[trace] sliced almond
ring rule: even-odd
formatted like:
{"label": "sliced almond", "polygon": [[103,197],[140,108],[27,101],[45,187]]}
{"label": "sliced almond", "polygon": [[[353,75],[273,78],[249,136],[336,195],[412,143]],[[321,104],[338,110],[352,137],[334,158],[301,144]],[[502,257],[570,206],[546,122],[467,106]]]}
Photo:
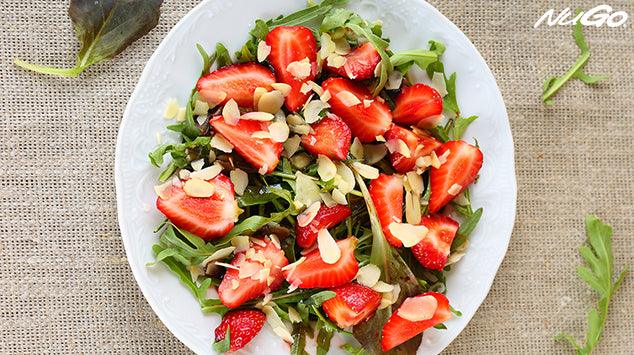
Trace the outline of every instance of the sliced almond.
{"label": "sliced almond", "polygon": [[390,153],[398,153],[402,155],[406,158],[410,158],[411,156],[411,152],[409,148],[405,142],[403,140],[399,139],[391,139],[385,143],[385,145]]}
{"label": "sliced almond", "polygon": [[232,125],[236,125],[240,118],[240,111],[237,104],[235,100],[231,99],[224,105],[222,112],[222,115],[226,123]]}
{"label": "sliced almond", "polygon": [[295,201],[299,202],[305,206],[309,206],[316,202],[321,201],[320,193],[320,189],[316,182],[308,176],[300,172],[296,172],[295,189]]}
{"label": "sliced almond", "polygon": [[444,162],[445,164],[448,158],[451,153],[451,150],[446,150],[442,155],[438,157],[438,160],[441,166]]}
{"label": "sliced almond", "polygon": [[326,60],[328,65],[329,66],[333,68],[340,68],[345,65],[346,61],[347,63],[347,58],[338,54],[334,53],[331,53],[327,58]]}
{"label": "sliced almond", "polygon": [[384,136],[382,135],[378,135],[374,137],[377,142],[386,142],[386,140]]}
{"label": "sliced almond", "polygon": [[323,202],[325,206],[329,208],[337,205],[337,203],[333,198],[330,192],[321,192],[320,195]]}
{"label": "sliced almond", "polygon": [[320,50],[320,54],[321,58],[326,58],[335,51],[336,47],[336,46],[335,42],[331,39],[331,37],[328,33],[324,33],[321,35],[320,42],[321,47]]}
{"label": "sliced almond", "polygon": [[355,106],[361,103],[361,102],[357,96],[350,92],[345,90],[343,90],[336,94],[336,98],[341,101],[341,102],[344,106],[349,107]]}
{"label": "sliced almond", "polygon": [[430,86],[434,88],[443,97],[448,94],[447,88],[446,87],[446,83],[444,78],[444,74],[439,72],[434,72],[434,73],[431,80],[431,84]]}
{"label": "sliced almond", "polygon": [[463,187],[462,185],[455,183],[446,191],[450,194],[450,195],[455,196],[457,195],[462,191]]}
{"label": "sliced almond", "polygon": [[369,144],[364,146],[364,150],[365,160],[367,164],[374,164],[381,160],[385,157],[388,152],[388,150],[385,144]]}
{"label": "sliced almond", "polygon": [[309,206],[309,207],[297,216],[297,222],[298,226],[303,227],[309,225],[316,216],[319,211],[321,207],[321,202],[317,201],[313,203]]}
{"label": "sliced almond", "polygon": [[352,191],[356,185],[356,180],[352,171],[347,165],[341,162],[336,162],[337,170],[337,175],[340,179],[335,179],[335,184],[340,191],[344,194],[346,194]]}
{"label": "sliced almond", "polygon": [[405,207],[406,221],[410,224],[416,225],[420,223],[422,216],[421,206],[420,201],[420,195],[416,194],[409,190],[406,190],[405,199]]}
{"label": "sliced almond", "polygon": [[330,91],[328,90],[324,90],[323,94],[320,95],[320,100],[324,102],[328,102],[332,97],[332,95]]}
{"label": "sliced almond", "polygon": [[394,288],[394,285],[388,284],[382,281],[378,281],[372,288],[375,291],[381,293],[389,293],[391,297],[391,293]]}
{"label": "sliced almond", "polygon": [[172,187],[173,185],[172,181],[168,181],[160,185],[154,186],[155,193],[156,193],[158,197],[162,199],[166,199],[167,198],[166,191],[167,189]]}
{"label": "sliced almond", "polygon": [[350,152],[353,157],[360,160],[363,160],[364,156],[364,148],[361,142],[358,137],[354,137],[354,138],[350,147]]}
{"label": "sliced almond", "polygon": [[204,159],[197,159],[199,160],[192,161],[190,164],[192,168],[194,171],[198,171],[201,170],[204,165]]}
{"label": "sliced almond", "polygon": [[290,125],[289,127],[292,132],[301,135],[305,135],[311,133],[311,128],[308,124],[304,124],[302,125]]}
{"label": "sliced almond", "polygon": [[309,165],[311,163],[312,159],[308,154],[304,153],[300,153],[293,155],[290,159],[292,165],[298,169],[302,169]]}
{"label": "sliced almond", "polygon": [[275,142],[283,143],[289,138],[290,130],[289,126],[287,125],[285,121],[281,120],[280,121],[276,121],[270,124],[268,129],[270,134],[271,139]]}
{"label": "sliced almond", "polygon": [[189,179],[191,174],[191,172],[190,171],[185,169],[181,169],[178,175],[180,179],[185,180]]}
{"label": "sliced almond", "polygon": [[224,259],[233,253],[236,248],[232,246],[230,247],[226,247],[218,250],[213,253],[202,262],[202,265],[205,265],[213,261],[220,260]]}
{"label": "sliced almond", "polygon": [[183,189],[186,194],[191,197],[204,198],[211,197],[214,193],[215,188],[212,184],[203,180],[195,179],[191,179],[184,182]]}
{"label": "sliced almond", "polygon": [[268,171],[269,168],[267,164],[265,164],[258,169],[258,173],[261,175],[265,175]]}
{"label": "sliced almond", "polygon": [[292,323],[301,323],[302,321],[302,319],[299,313],[296,309],[291,306],[288,306],[288,313],[289,319],[291,322]]}
{"label": "sliced almond", "polygon": [[196,100],[194,107],[193,112],[194,115],[205,116],[205,119],[209,109],[210,108],[208,103],[200,100]]}
{"label": "sliced almond", "polygon": [[373,264],[368,264],[358,269],[356,279],[359,284],[369,287],[372,287],[379,281],[381,274],[379,267]]}
{"label": "sliced almond", "polygon": [[256,108],[258,107],[259,101],[262,95],[268,92],[269,91],[265,88],[261,87],[256,87],[254,91],[253,98],[253,107]]}
{"label": "sliced almond", "polygon": [[288,114],[290,115],[286,116],[286,122],[290,125],[301,125],[306,123],[302,117],[296,114]]}
{"label": "sliced almond", "polygon": [[358,162],[353,162],[352,165],[356,172],[363,177],[370,180],[375,179],[379,177],[379,170],[375,167]]}
{"label": "sliced almond", "polygon": [[179,107],[178,100],[174,98],[170,98],[167,102],[166,106],[165,107],[163,115],[165,119],[171,119],[175,118],[178,113]]}
{"label": "sliced almond", "polygon": [[319,155],[317,159],[317,171],[322,181],[328,181],[333,180],[337,172],[337,168],[335,164],[330,158],[324,155]]}
{"label": "sliced almond", "polygon": [[406,176],[408,183],[411,188],[411,190],[415,193],[419,195],[422,195],[424,189],[422,176],[420,175],[415,172],[409,172],[404,176]]}
{"label": "sliced almond", "polygon": [[230,171],[230,179],[234,186],[235,194],[242,195],[248,185],[248,174],[242,170],[238,168]]}
{"label": "sliced almond", "polygon": [[422,156],[416,159],[416,166],[423,169],[428,167],[432,165],[432,161],[431,156]]}
{"label": "sliced almond", "polygon": [[395,90],[399,89],[402,83],[403,78],[403,74],[399,71],[398,70],[394,70],[388,75],[388,80],[385,86],[386,90]]}
{"label": "sliced almond", "polygon": [[388,227],[393,236],[400,240],[402,242],[404,247],[411,247],[417,244],[425,237],[429,230],[425,226],[411,225],[413,224],[392,222]]}
{"label": "sliced almond", "polygon": [[281,319],[275,310],[269,305],[264,305],[261,312],[265,313],[267,322],[271,327],[276,335],[277,335],[285,341],[289,343],[293,343],[293,339],[290,333]]}
{"label": "sliced almond", "polygon": [[269,131],[256,131],[251,134],[252,139],[253,138],[260,139],[271,139],[271,135]]}
{"label": "sliced almond", "polygon": [[371,106],[371,104],[375,101],[373,100],[364,99],[363,102],[364,108],[367,108]]}
{"label": "sliced almond", "polygon": [[184,107],[180,107],[182,108],[179,108],[177,114],[175,118],[177,122],[181,122],[185,121],[186,115],[186,110]]}
{"label": "sliced almond", "polygon": [[309,83],[308,82],[304,82],[300,88],[300,92],[303,94],[305,94],[309,93],[312,89]]}
{"label": "sliced almond", "polygon": [[324,91],[324,89],[319,85],[313,81],[310,81],[310,80],[305,83],[309,88],[309,89],[313,91],[318,95],[320,96],[323,95]]}
{"label": "sliced almond", "polygon": [[265,121],[269,121],[273,120],[275,116],[271,113],[258,111],[253,111],[255,112],[250,112],[246,113],[239,118],[246,120]]}
{"label": "sliced almond", "polygon": [[425,296],[409,297],[402,303],[397,312],[400,317],[410,321],[415,322],[431,319],[434,315],[437,309],[438,305],[436,298],[430,294]]}
{"label": "sliced almond", "polygon": [[338,204],[343,205],[347,205],[348,203],[345,194],[344,194],[337,188],[336,188],[332,190],[332,197],[334,201]]}
{"label": "sliced almond", "polygon": [[327,229],[322,229],[318,231],[317,243],[321,259],[328,264],[335,264],[340,259],[341,255],[341,251],[338,245],[332,236]]}
{"label": "sliced almond", "polygon": [[351,49],[350,45],[345,37],[341,37],[334,40],[336,48],[335,47],[335,52],[342,55],[346,55],[346,54],[350,53]]}
{"label": "sliced almond", "polygon": [[312,66],[307,57],[301,60],[289,63],[286,68],[287,72],[289,73],[298,80],[303,80],[309,76],[311,72]]}
{"label": "sliced almond", "polygon": [[271,86],[274,89],[281,92],[284,96],[288,96],[291,90],[291,86],[289,84],[283,83],[272,83]]}
{"label": "sliced almond", "polygon": [[437,169],[440,168],[441,164],[435,151],[432,151],[430,155],[431,162],[431,166]]}
{"label": "sliced almond", "polygon": [[205,94],[205,99],[207,103],[208,103],[210,107],[214,107],[222,103],[226,99],[227,95],[227,93],[223,91],[206,91]]}
{"label": "sliced almond", "polygon": [[271,52],[271,46],[269,46],[265,41],[261,41],[258,43],[257,50],[257,58],[258,62],[262,62],[266,60],[268,56]]}
{"label": "sliced almond", "polygon": [[241,269],[236,266],[231,264],[220,262],[217,261],[213,263],[215,264],[215,265],[227,268],[228,269],[233,269],[238,271]]}
{"label": "sliced almond", "polygon": [[201,171],[195,171],[190,174],[191,179],[210,180],[214,178],[218,175],[219,175],[223,168],[220,164],[215,164],[213,165],[205,168],[200,170]]}
{"label": "sliced almond", "polygon": [[213,149],[210,149],[208,156],[208,160],[211,164],[212,163],[216,160],[216,155]]}
{"label": "sliced almond", "polygon": [[304,115],[304,119],[306,123],[310,124],[316,122],[321,118],[320,114],[322,110],[329,108],[330,106],[329,104],[320,100],[313,100],[308,102],[305,106],[303,111]]}
{"label": "sliced almond", "polygon": [[301,141],[301,137],[297,135],[293,135],[293,136],[288,138],[284,143],[283,147],[284,151],[284,155],[288,158],[292,157],[299,149]]}
{"label": "sliced almond", "polygon": [[233,149],[233,145],[221,135],[219,134],[215,134],[212,138],[210,142],[210,146],[213,148],[217,149],[225,153],[231,153]]}
{"label": "sliced almond", "polygon": [[460,260],[466,255],[466,250],[468,246],[468,240],[467,240],[459,247],[454,251],[450,253],[450,254],[445,264],[446,266],[449,265],[456,263]]}
{"label": "sliced almond", "polygon": [[233,237],[231,240],[231,245],[236,248],[235,249],[235,253],[237,253],[245,251],[249,249],[250,245],[249,237],[244,235],[240,235]]}
{"label": "sliced almond", "polygon": [[273,114],[277,113],[280,110],[284,103],[284,96],[281,91],[274,90],[270,92],[263,93],[259,99],[257,107],[259,111],[267,112]]}

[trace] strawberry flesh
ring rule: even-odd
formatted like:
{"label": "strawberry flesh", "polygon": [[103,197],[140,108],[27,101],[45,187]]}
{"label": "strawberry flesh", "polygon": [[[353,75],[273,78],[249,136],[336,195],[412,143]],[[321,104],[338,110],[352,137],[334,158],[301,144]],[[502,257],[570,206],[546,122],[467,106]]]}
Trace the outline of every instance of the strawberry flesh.
{"label": "strawberry flesh", "polygon": [[215,330],[215,341],[218,342],[223,340],[226,335],[227,329],[229,329],[230,352],[234,352],[246,346],[259,332],[262,328],[266,320],[266,316],[262,311],[251,309],[245,309],[243,310],[237,310],[228,312],[224,315],[220,324]]}
{"label": "strawberry flesh", "polygon": [[332,207],[329,207],[322,205],[313,220],[306,226],[302,227],[296,224],[296,239],[299,246],[306,249],[314,245],[317,239],[318,231],[322,229],[328,229],[335,226],[350,216],[351,212],[350,208],[348,206],[340,205],[336,205]]}
{"label": "strawberry flesh", "polygon": [[355,283],[350,283],[345,285],[332,289],[336,294],[336,296],[326,301],[322,304],[323,309],[330,319],[334,321],[339,327],[344,328],[356,325],[372,316],[381,302],[381,294],[368,287]]}
{"label": "strawberry flesh", "polygon": [[336,74],[350,79],[359,80],[371,79],[374,75],[374,70],[381,60],[381,58],[379,54],[371,43],[367,42],[359,46],[349,53],[345,55],[346,61],[344,65],[338,68],[335,68],[327,64],[327,69]]}
{"label": "strawberry flesh", "polygon": [[441,143],[430,135],[418,135],[410,130],[397,125],[393,125],[385,135],[386,140],[400,139],[407,145],[410,151],[410,158],[406,157],[398,152],[390,153],[390,160],[395,170],[400,173],[406,173],[415,169],[416,167],[416,160],[420,157],[428,155],[442,145]]}
{"label": "strawberry flesh", "polygon": [[393,222],[402,223],[403,193],[403,182],[402,177],[395,175],[389,175],[381,173],[377,179],[372,180],[369,187],[369,192],[376,209],[379,220],[385,237],[390,244],[395,247],[401,247],[403,243],[392,234],[389,229],[389,225]]}
{"label": "strawberry flesh", "polygon": [[459,228],[459,223],[447,216],[437,214],[435,215],[429,215],[422,218],[421,224],[427,228],[428,232],[422,240],[411,248],[412,253],[423,267],[430,269],[441,271],[445,266],[453,240]]}
{"label": "strawberry flesh", "polygon": [[191,197],[186,195],[182,187],[182,181],[167,187],[157,199],[156,204],[158,209],[177,227],[197,235],[206,240],[215,239],[222,237],[227,234],[232,227],[239,214],[239,209],[235,199],[233,185],[229,178],[221,174],[212,179],[207,181],[214,186],[213,196],[205,198]]}
{"label": "strawberry flesh", "polygon": [[279,162],[283,146],[281,142],[276,142],[269,138],[253,138],[252,134],[259,131],[267,131],[271,122],[251,120],[240,120],[234,125],[227,124],[222,116],[215,116],[210,121],[210,123],[216,131],[233,145],[235,150],[240,155],[257,169],[265,168],[267,173],[273,172]]}
{"label": "strawberry flesh", "polygon": [[350,148],[351,140],[351,133],[350,129],[345,122],[335,115],[330,114],[311,126],[314,132],[302,136],[301,142],[305,149],[310,153],[314,155],[325,155],[332,159],[341,160],[346,160]]}
{"label": "strawberry flesh", "polygon": [[[429,213],[436,213],[474,182],[479,172],[483,162],[483,155],[480,149],[463,141],[450,141],[443,144],[436,152],[439,157],[449,151],[446,162],[442,164],[439,168],[432,168],[430,174],[430,181],[431,191],[429,205]],[[456,191],[453,186],[456,184],[460,186]]]}
{"label": "strawberry flesh", "polygon": [[411,86],[403,88],[395,103],[395,108],[393,112],[393,116],[394,122],[409,125],[418,125],[419,127],[430,128],[434,127],[440,118],[443,111],[443,100],[441,95],[433,88],[424,84],[415,84]]}
{"label": "strawberry flesh", "polygon": [[240,107],[253,108],[253,96],[256,88],[261,87],[271,91],[271,84],[275,82],[275,77],[269,69],[256,63],[250,62],[251,63],[235,64],[226,66],[205,75],[199,79],[196,85],[197,90],[202,99],[210,103],[218,104],[215,101],[218,94],[223,92],[226,93],[226,98],[220,103],[223,104],[233,98]]}
{"label": "strawberry flesh", "polygon": [[[323,88],[331,93],[332,97],[329,101],[332,112],[342,118],[345,123],[349,126],[353,136],[358,137],[362,142],[367,143],[375,141],[377,136],[383,135],[391,126],[392,118],[392,114],[389,108],[385,103],[378,99],[373,98],[369,90],[363,86],[348,79],[340,78],[328,78],[322,85]],[[360,103],[350,106],[338,97],[339,94],[346,91],[352,94],[358,99]],[[369,100],[367,108],[363,100]]]}

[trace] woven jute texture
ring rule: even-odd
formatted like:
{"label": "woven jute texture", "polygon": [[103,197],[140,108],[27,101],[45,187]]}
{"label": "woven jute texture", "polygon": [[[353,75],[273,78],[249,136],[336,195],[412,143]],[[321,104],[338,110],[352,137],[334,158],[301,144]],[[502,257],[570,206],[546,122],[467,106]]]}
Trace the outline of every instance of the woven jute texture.
{"label": "woven jute texture", "polygon": [[[94,66],[78,79],[62,79],[29,73],[13,66],[14,57],[65,67],[73,63],[77,45],[66,10],[68,1],[0,0],[0,354],[67,353],[183,354],[189,351],[162,325],[142,296],[127,264],[117,225],[113,171],[115,139],[124,108],[148,58],[172,26],[198,2],[191,0],[165,0],[159,26],[109,63]],[[569,348],[552,340],[561,329],[583,337],[586,309],[596,302],[594,294],[576,277],[575,266],[580,262],[576,248],[583,242],[583,216],[593,211],[613,226],[616,269],[634,263],[634,32],[631,19],[626,27],[584,29],[593,54],[586,71],[609,75],[610,79],[594,87],[572,80],[556,97],[556,106],[546,109],[539,98],[544,77],[565,72],[579,53],[566,26],[532,28],[537,18],[549,8],[562,9],[571,5],[588,9],[603,2],[586,1],[435,1],[435,5],[464,31],[482,53],[496,77],[507,106],[514,137],[519,192],[516,224],[509,250],[488,297],[465,331],[447,348],[446,354],[568,354]],[[629,275],[613,301],[604,337],[596,352],[602,354],[634,354],[634,281]],[[632,0],[613,0],[609,4],[634,16]]]}

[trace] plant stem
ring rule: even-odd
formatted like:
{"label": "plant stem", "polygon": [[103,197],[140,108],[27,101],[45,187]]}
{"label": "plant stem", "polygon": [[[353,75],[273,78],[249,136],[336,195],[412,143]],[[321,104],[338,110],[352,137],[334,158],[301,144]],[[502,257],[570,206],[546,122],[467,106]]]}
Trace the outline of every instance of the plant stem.
{"label": "plant stem", "polygon": [[77,77],[84,69],[85,67],[77,66],[70,68],[60,68],[44,66],[30,63],[18,59],[14,59],[14,64],[25,69],[45,74],[61,76],[62,77]]}
{"label": "plant stem", "polygon": [[587,52],[581,55],[570,69],[563,76],[558,78],[542,96],[542,100],[546,101],[559,91],[559,90],[567,81],[573,77],[578,70],[584,67],[588,60],[591,55]]}

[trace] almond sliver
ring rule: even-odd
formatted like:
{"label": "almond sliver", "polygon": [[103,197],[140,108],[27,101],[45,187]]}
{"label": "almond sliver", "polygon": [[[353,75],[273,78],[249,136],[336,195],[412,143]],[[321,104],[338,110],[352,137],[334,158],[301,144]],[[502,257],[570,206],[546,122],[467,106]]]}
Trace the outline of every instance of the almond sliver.
{"label": "almond sliver", "polygon": [[222,170],[222,166],[218,164],[215,164],[211,166],[191,173],[190,174],[190,178],[195,179],[206,180],[210,180],[216,177]]}
{"label": "almond sliver", "polygon": [[451,195],[454,196],[458,195],[462,190],[463,188],[463,186],[459,184],[454,183],[449,189],[447,192]]}
{"label": "almond sliver", "polygon": [[378,178],[379,174],[379,170],[376,168],[372,166],[357,162],[353,162],[352,167],[363,177],[367,179],[374,179]]}
{"label": "almond sliver", "polygon": [[246,120],[265,121],[269,121],[273,120],[275,116],[271,113],[258,111],[253,111],[255,112],[250,112],[246,113],[239,118]]}
{"label": "almond sliver", "polygon": [[230,153],[233,149],[233,145],[221,135],[219,134],[215,134],[212,138],[210,142],[210,146],[219,150],[225,153]]}
{"label": "almond sliver", "polygon": [[213,185],[203,180],[195,179],[191,179],[184,182],[183,189],[186,194],[191,197],[204,198],[211,197],[214,193],[215,189]]}
{"label": "almond sliver", "polygon": [[234,190],[236,194],[241,195],[243,194],[248,184],[248,174],[242,170],[238,168],[230,171],[230,179],[234,186]]}
{"label": "almond sliver", "polygon": [[317,159],[317,172],[323,182],[333,180],[337,172],[337,168],[330,158],[324,155],[319,155]]}
{"label": "almond sliver", "polygon": [[327,229],[322,229],[318,231],[317,243],[318,247],[321,258],[325,263],[330,264],[334,264],[338,262],[341,257],[341,251],[338,245],[332,236]]}
{"label": "almond sliver", "polygon": [[274,89],[281,92],[284,96],[288,96],[291,90],[291,86],[289,84],[283,83],[272,83],[271,86]]}
{"label": "almond sliver", "polygon": [[362,285],[369,287],[372,287],[379,281],[381,274],[379,267],[373,264],[367,264],[359,269],[356,278],[357,282]]}
{"label": "almond sliver", "polygon": [[413,322],[421,321],[431,319],[434,315],[437,309],[438,305],[436,298],[430,295],[419,297],[410,297],[406,299],[399,308],[397,312],[400,317]]}
{"label": "almond sliver", "polygon": [[411,152],[409,148],[405,142],[403,140],[399,139],[390,139],[390,140],[385,143],[385,144],[387,148],[390,153],[398,153],[402,155],[406,158],[410,158],[411,156]]}
{"label": "almond sliver", "polygon": [[398,239],[402,242],[404,247],[411,247],[415,245],[419,242],[425,237],[429,230],[424,226],[420,226],[404,223],[400,223],[392,222],[388,227],[390,232]]}
{"label": "almond sliver", "polygon": [[355,106],[359,104],[361,104],[361,102],[357,97],[357,96],[350,92],[345,90],[343,90],[336,94],[336,98],[342,102],[342,104],[348,107]]}
{"label": "almond sliver", "polygon": [[321,111],[331,106],[329,104],[320,100],[313,100],[308,102],[305,106],[303,111],[304,115],[304,119],[306,123],[310,124],[316,122],[320,119],[320,115]]}
{"label": "almond sliver", "polygon": [[294,77],[298,80],[302,80],[306,78],[310,75],[312,67],[307,57],[299,61],[292,62],[287,65],[286,70]]}
{"label": "almond sliver", "polygon": [[297,223],[300,227],[304,227],[311,223],[319,211],[319,210],[321,206],[321,202],[317,201],[317,202],[312,203],[307,209],[297,216]]}
{"label": "almond sliver", "polygon": [[268,56],[271,52],[271,46],[269,46],[265,41],[261,41],[258,43],[257,50],[257,58],[258,62],[262,62],[266,60]]}
{"label": "almond sliver", "polygon": [[222,111],[222,115],[226,123],[230,125],[236,125],[240,118],[240,112],[237,104],[235,100],[231,99],[224,106]]}
{"label": "almond sliver", "polygon": [[364,148],[361,142],[358,137],[354,137],[354,138],[350,147],[350,152],[353,157],[357,159],[362,160],[364,157]]}
{"label": "almond sliver", "polygon": [[260,97],[258,101],[258,105],[257,106],[259,111],[267,112],[272,114],[276,114],[280,110],[284,103],[284,96],[281,91],[274,90],[274,91],[263,93]]}

